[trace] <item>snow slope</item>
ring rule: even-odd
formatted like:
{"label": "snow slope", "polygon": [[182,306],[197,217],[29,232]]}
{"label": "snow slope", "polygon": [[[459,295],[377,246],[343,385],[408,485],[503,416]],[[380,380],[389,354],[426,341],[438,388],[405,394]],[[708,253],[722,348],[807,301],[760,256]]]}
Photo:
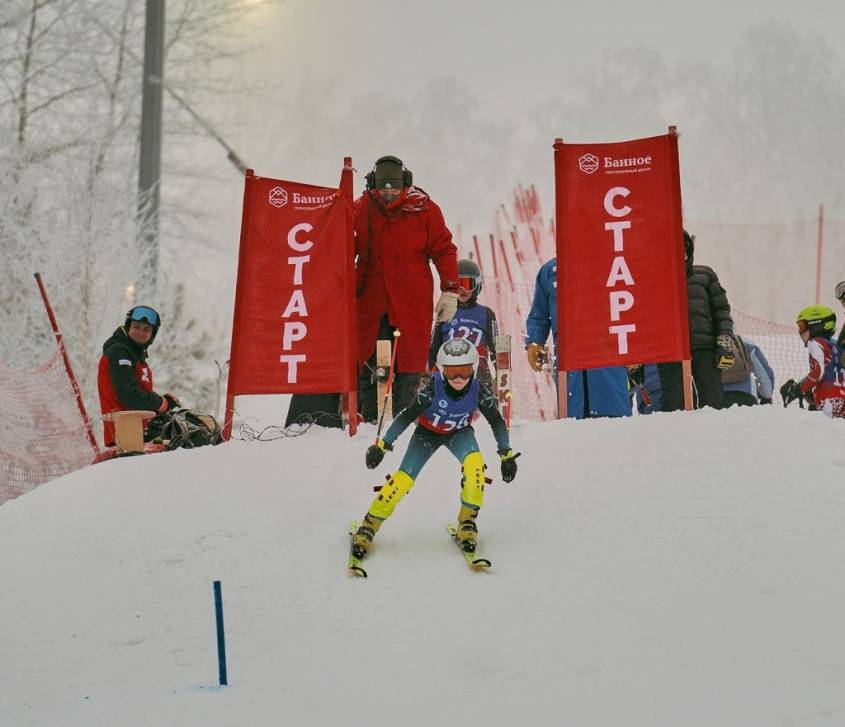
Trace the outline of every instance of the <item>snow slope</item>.
{"label": "snow slope", "polygon": [[[363,452],[375,432],[368,426],[353,441],[336,431],[312,430],[302,437],[113,461],[66,476],[0,508],[0,725],[120,726],[175,725],[354,725],[511,724],[602,726],[842,725],[845,721],[845,632],[843,628],[845,533],[843,423],[796,410],[762,408],[613,420],[514,425],[513,445],[524,453],[515,483],[490,485],[479,522],[483,546],[495,564],[491,572],[471,573],[442,527],[458,510],[458,468],[445,451],[437,454],[376,540],[367,580],[346,577],[347,522],[363,515],[386,465],[374,475],[363,467]],[[217,689],[212,580],[223,581],[230,687]],[[485,452],[494,455],[492,438],[483,422],[478,428]],[[395,468],[402,452],[397,450],[385,462]]]}

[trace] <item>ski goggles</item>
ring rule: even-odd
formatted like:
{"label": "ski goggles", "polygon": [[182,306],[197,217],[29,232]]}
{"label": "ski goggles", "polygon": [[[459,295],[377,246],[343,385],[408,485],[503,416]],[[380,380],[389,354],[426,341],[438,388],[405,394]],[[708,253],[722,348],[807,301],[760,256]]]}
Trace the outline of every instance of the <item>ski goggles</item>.
{"label": "ski goggles", "polygon": [[160,325],[160,317],[158,312],[151,308],[146,306],[137,306],[130,311],[129,318],[130,320],[139,322],[144,321],[154,326]]}
{"label": "ski goggles", "polygon": [[458,282],[461,287],[468,292],[474,291],[478,286],[480,282],[480,276],[458,276]]}
{"label": "ski goggles", "polygon": [[473,366],[470,364],[462,365],[444,366],[442,370],[444,378],[451,381],[459,378],[464,379],[468,379],[472,378],[474,371]]}

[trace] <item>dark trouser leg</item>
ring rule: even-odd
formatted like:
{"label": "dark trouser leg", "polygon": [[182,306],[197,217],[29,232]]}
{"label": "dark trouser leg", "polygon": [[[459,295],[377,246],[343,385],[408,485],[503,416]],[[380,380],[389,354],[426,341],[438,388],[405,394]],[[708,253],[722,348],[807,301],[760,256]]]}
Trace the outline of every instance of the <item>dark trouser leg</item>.
{"label": "dark trouser leg", "polygon": [[338,428],[343,427],[340,412],[340,394],[294,394],[291,399],[285,423],[285,428],[294,424],[307,424],[312,422],[319,426]]}
{"label": "dark trouser leg", "polygon": [[[376,355],[374,350],[358,380],[359,392],[358,390],[359,410],[364,420],[370,423],[376,423],[378,416],[377,412],[381,402],[377,401],[377,382],[374,374],[376,366]],[[392,385],[392,406],[394,415],[409,405],[413,400],[417,392],[422,373],[399,372],[397,366]],[[378,340],[388,340],[396,346],[396,340],[393,335],[395,329],[389,325],[387,315],[381,318]]]}
{"label": "dark trouser leg", "polygon": [[587,370],[581,371],[581,373],[584,396],[584,401],[583,418],[591,418],[591,412],[589,396],[589,383],[587,374]]}
{"label": "dark trouser leg", "polygon": [[716,360],[717,354],[715,350],[705,349],[692,351],[692,372],[698,396],[696,408],[707,406],[717,409],[723,408],[723,391],[721,381],[721,372],[716,366]]}
{"label": "dark trouser leg", "polygon": [[[377,399],[377,382],[375,377],[376,361],[376,352],[374,348],[358,378],[358,405],[359,411],[364,420],[369,423],[376,423],[379,403]],[[386,314],[381,319],[377,340],[388,340],[393,341],[393,330],[388,324]]]}
{"label": "dark trouser leg", "polygon": [[757,404],[757,401],[754,396],[746,392],[738,391],[724,391],[723,396],[723,408],[727,408],[733,405],[746,406],[752,406]]}
{"label": "dark trouser leg", "polygon": [[376,402],[377,394],[376,382],[369,368],[365,368],[358,378],[358,410],[365,422],[371,423],[375,423],[377,419],[377,406]]}
{"label": "dark trouser leg", "polygon": [[682,410],[684,406],[683,377],[682,365],[679,363],[660,363],[657,365],[661,388],[661,407],[660,411],[667,412]]}

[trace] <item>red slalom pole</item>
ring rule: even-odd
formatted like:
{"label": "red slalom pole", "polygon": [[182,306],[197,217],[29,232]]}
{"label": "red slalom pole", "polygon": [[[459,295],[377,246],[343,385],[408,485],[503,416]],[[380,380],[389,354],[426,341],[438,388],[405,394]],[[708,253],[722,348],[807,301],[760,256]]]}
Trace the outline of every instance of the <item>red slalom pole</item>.
{"label": "red slalom pole", "polygon": [[476,257],[476,261],[483,274],[483,265],[477,235],[473,235],[473,242],[475,250]]}
{"label": "red slalom pole", "polygon": [[816,268],[816,273],[815,302],[817,306],[820,302],[821,272],[821,267],[823,244],[824,214],[824,205],[819,206],[817,229],[817,245]]}
{"label": "red slalom pole", "polygon": [[375,443],[377,446],[379,441],[382,429],[386,404],[391,393],[395,369],[396,356],[398,349],[398,338],[402,333],[397,329],[393,331],[394,343],[391,359],[391,364],[383,404],[381,415],[379,421]]}
{"label": "red slalom pole", "polygon": [[489,234],[491,254],[493,267],[493,273],[494,277],[498,280],[499,274],[497,260],[497,256],[494,238],[493,234]]}
{"label": "red slalom pole", "polygon": [[76,397],[78,407],[85,426],[87,438],[97,456],[101,453],[93,432],[92,424],[83,402],[80,387],[72,369],[63,341],[63,337],[58,325],[39,272],[34,274],[35,278],[47,312],[64,364],[67,374]]}

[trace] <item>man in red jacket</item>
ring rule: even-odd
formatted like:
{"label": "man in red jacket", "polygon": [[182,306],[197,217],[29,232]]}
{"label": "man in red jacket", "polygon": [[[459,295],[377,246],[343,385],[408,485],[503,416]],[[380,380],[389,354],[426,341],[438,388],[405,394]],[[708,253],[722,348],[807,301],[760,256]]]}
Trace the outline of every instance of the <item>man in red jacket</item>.
{"label": "man in red jacket", "polygon": [[[127,313],[123,326],[118,328],[103,345],[103,354],[98,365],[98,388],[102,413],[132,410],[149,410],[161,414],[180,405],[179,401],[170,393],[159,395],[153,389],[152,371],[147,363],[147,349],[153,342],[162,321],[157,311],[147,306],[136,306]],[[104,442],[107,447],[115,444],[114,423],[104,420]]]}
{"label": "man in red jacket", "polygon": [[[358,317],[358,359],[362,377],[359,383],[359,399],[364,420],[374,421],[376,417],[375,384],[372,374],[377,339],[387,339],[398,343],[396,370],[393,387],[393,411],[398,412],[411,402],[426,367],[433,312],[439,321],[451,320],[457,308],[458,297],[457,250],[440,208],[422,188],[413,186],[413,176],[400,159],[385,155],[377,160],[372,171],[366,175],[366,191],[354,202],[354,223],[356,236]],[[431,261],[436,266],[440,280],[440,297],[435,307]],[[392,333],[398,327],[402,337],[394,339]]]}

